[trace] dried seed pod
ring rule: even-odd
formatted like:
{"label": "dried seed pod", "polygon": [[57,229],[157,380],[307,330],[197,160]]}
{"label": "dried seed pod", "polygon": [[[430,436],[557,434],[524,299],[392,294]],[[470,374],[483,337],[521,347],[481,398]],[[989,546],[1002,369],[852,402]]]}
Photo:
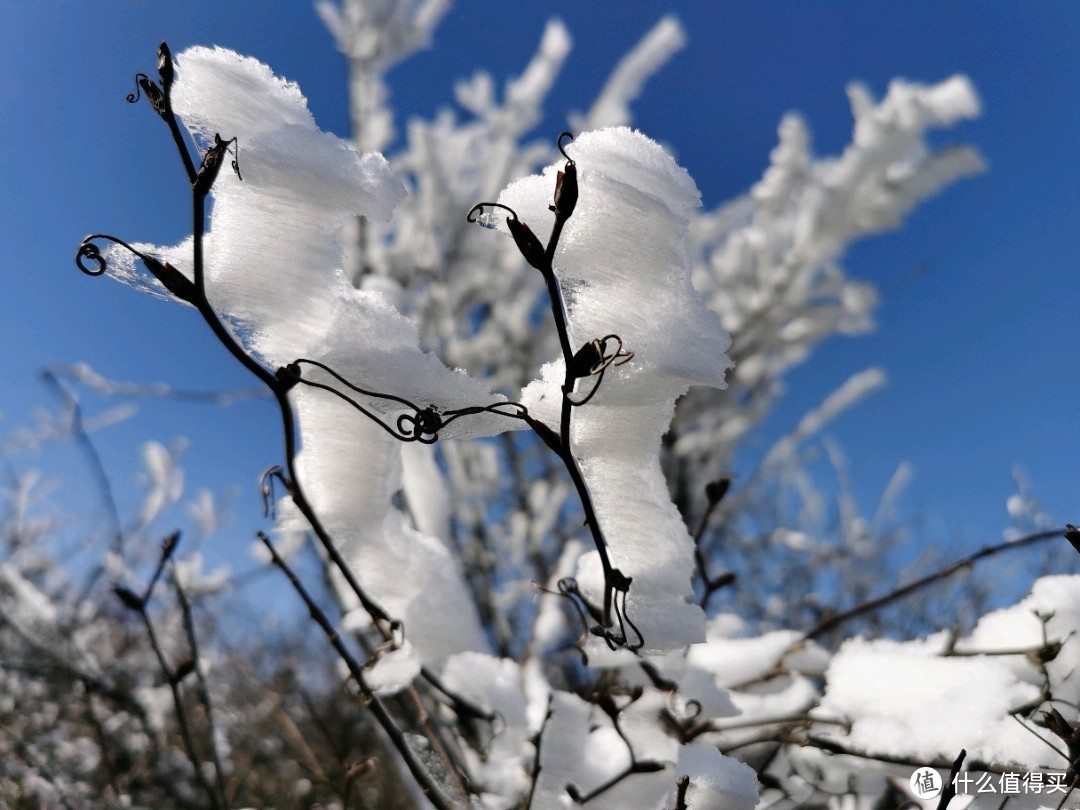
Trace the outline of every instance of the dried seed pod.
{"label": "dried seed pod", "polygon": [[[168,108],[165,95],[159,87],[148,77],[143,74],[138,74],[136,78],[138,85],[147,98],[156,112],[162,117],[166,117],[170,114]],[[133,99],[130,95],[129,100],[133,102],[137,99],[137,93]]]}
{"label": "dried seed pod", "polygon": [[519,250],[528,263],[536,269],[543,270],[546,265],[545,249],[540,241],[531,230],[528,225],[515,217],[507,217],[507,225]]}
{"label": "dried seed pod", "polygon": [[[217,177],[229,146],[236,143],[236,138],[223,141],[219,134],[215,134],[215,142],[205,153],[197,173],[193,188],[196,193],[202,196],[208,194]],[[235,159],[232,163],[232,167],[239,179],[240,175],[237,161]]]}
{"label": "dried seed pod", "polygon": [[162,261],[150,256],[141,255],[140,259],[152,275],[171,293],[178,298],[189,303],[194,303],[197,295],[194,283],[168,262]]}
{"label": "dried seed pod", "polygon": [[554,203],[550,208],[558,218],[567,219],[572,215],[578,199],[578,185],[576,164],[565,152],[562,141],[566,137],[574,138],[570,132],[562,132],[557,140],[557,145],[560,152],[567,161],[562,171],[558,172],[554,194]]}
{"label": "dried seed pod", "polygon": [[143,599],[128,588],[120,585],[113,586],[113,592],[127,609],[141,613],[144,609],[145,604]]}
{"label": "dried seed pod", "polygon": [[165,96],[169,95],[175,75],[173,62],[170,50],[166,42],[160,42],[158,50],[158,71],[161,84],[161,88]]}

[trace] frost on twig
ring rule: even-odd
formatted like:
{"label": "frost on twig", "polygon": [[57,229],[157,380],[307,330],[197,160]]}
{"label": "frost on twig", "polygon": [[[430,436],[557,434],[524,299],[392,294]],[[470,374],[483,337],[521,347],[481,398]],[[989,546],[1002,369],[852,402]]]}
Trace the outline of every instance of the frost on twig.
{"label": "frost on twig", "polygon": [[[624,127],[582,134],[568,149],[579,168],[580,201],[565,227],[553,260],[574,349],[601,335],[616,334],[634,354],[632,361],[607,369],[608,379],[590,402],[576,409],[571,434],[572,449],[595,501],[597,516],[610,545],[613,565],[633,580],[626,607],[645,640],[645,651],[671,650],[702,638],[703,613],[689,602],[693,551],[686,529],[669,497],[659,463],[660,438],[670,423],[675,400],[693,383],[723,386],[728,340],[715,315],[709,312],[690,284],[687,222],[700,197],[690,177],[653,141]],[[515,182],[499,198],[540,234],[553,217],[547,210],[558,167],[550,167],[544,174]],[[533,416],[558,431],[564,363],[557,361],[544,367],[541,378],[523,391],[522,400]],[[596,586],[586,556],[579,577],[584,587]]]}
{"label": "frost on twig", "polygon": [[[401,486],[399,447],[340,397],[360,397],[368,417],[391,426],[414,416],[399,403],[404,398],[426,409],[481,408],[502,402],[478,382],[451,370],[418,349],[415,328],[377,292],[357,290],[344,278],[338,232],[355,215],[385,220],[404,192],[380,154],[358,155],[348,143],[317,129],[300,90],[254,60],[220,49],[194,48],[178,55],[173,104],[198,145],[225,133],[243,145],[244,177],[221,174],[214,185],[211,225],[205,241],[206,294],[247,349],[273,367],[309,357],[317,361],[295,372],[307,383],[318,383],[324,390],[302,386],[294,390],[302,448],[297,463],[298,474],[321,520],[355,575],[394,605],[393,618],[405,619],[407,637],[420,665],[455,651],[484,648],[483,635],[456,568],[441,540],[414,532],[390,501]],[[475,435],[515,428],[519,422],[502,414],[479,412],[457,420],[444,434]],[[393,393],[397,399],[357,395],[356,389]]]}
{"label": "frost on twig", "polygon": [[350,71],[350,91],[353,135],[357,147],[364,151],[385,149],[393,135],[393,113],[387,104],[389,93],[384,77],[385,72],[396,63],[417,51],[429,46],[433,31],[450,7],[449,0],[343,0],[339,3],[334,0],[316,0],[315,9],[333,37],[338,48],[348,59]]}
{"label": "frost on twig", "polygon": [[[204,267],[186,258],[192,242],[173,249],[131,248],[163,260],[147,281],[128,254],[110,254],[113,273],[151,292],[191,303],[204,268],[206,292],[240,345],[266,367],[284,414],[298,414],[302,449],[266,480],[309,492],[311,526],[333,538],[363,587],[394,618],[392,639],[363,666],[345,650],[354,678],[378,714],[378,692],[417,698],[408,736],[393,737],[421,781],[460,776],[485,807],[509,807],[531,792],[537,806],[753,807],[755,774],[719,751],[743,753],[792,801],[802,765],[829,771],[827,755],[921,757],[936,732],[870,749],[867,734],[897,719],[863,690],[864,674],[888,645],[852,644],[833,657],[795,631],[734,640],[730,615],[708,624],[692,599],[693,548],[660,470],[661,437],[677,413],[670,456],[681,470],[675,485],[699,490],[709,464],[724,464],[779,391],[781,375],[827,335],[868,327],[873,290],[849,281],[835,264],[851,239],[895,225],[910,206],[978,164],[968,149],[928,150],[923,130],[975,113],[974,95],[961,79],[931,89],[897,84],[881,105],[852,90],[857,126],[852,146],[834,162],[812,159],[805,127],[788,118],[768,173],[744,201],[701,217],[695,185],[656,144],[624,128],[585,133],[567,150],[580,169],[580,202],[554,250],[554,303],[570,328],[558,330],[564,358],[545,367],[524,395],[547,445],[578,459],[614,564],[581,554],[558,477],[514,441],[444,453],[454,491],[503,499],[452,519],[442,492],[425,492],[440,473],[425,438],[485,435],[519,427],[524,415],[480,384],[420,351],[422,344],[509,391],[533,378],[538,359],[552,356],[553,336],[533,333],[540,284],[509,243],[461,226],[460,212],[552,157],[551,147],[521,144],[570,48],[565,28],[551,24],[533,61],[496,102],[493,82],[481,76],[459,88],[459,102],[477,119],[458,126],[451,116],[410,126],[408,147],[393,163],[415,192],[392,225],[386,222],[403,191],[386,161],[317,130],[299,90],[254,62],[222,50],[194,49],[181,55],[174,102],[200,149],[241,150],[244,173],[217,175]],[[320,3],[321,12],[352,61],[356,144],[368,149],[391,138],[382,76],[389,64],[427,41],[444,2]],[[559,611],[527,605],[531,565],[539,582],[570,581],[593,610],[619,571],[625,610],[646,642],[640,659],[593,642],[590,662],[612,667],[581,698],[552,687],[578,688],[582,669],[544,667],[561,640]],[[1025,700],[1019,712],[1070,681],[1051,657],[1073,648],[1045,640],[1026,650],[1040,665],[982,665],[970,647],[930,665],[950,684],[948,710],[960,711],[965,696],[950,677],[983,678],[996,695]],[[625,122],[642,81],[682,44],[679,24],[666,18],[617,69],[588,116],[590,124]],[[764,476],[795,465],[800,443],[882,378],[875,369],[855,377],[767,454]],[[543,236],[560,165],[509,187],[502,198]],[[728,342],[722,326],[737,334],[735,396],[700,393],[675,404],[691,385],[723,387]],[[443,658],[441,707],[423,703],[426,687],[404,692],[422,665],[437,672]],[[527,650],[518,661],[491,658],[473,597],[479,593],[502,650]],[[357,609],[337,629],[324,614],[319,625],[336,646],[368,621]],[[364,216],[356,267],[339,246],[339,231]],[[914,679],[917,643],[886,660]],[[467,592],[459,564],[485,568],[482,591]],[[171,468],[159,458],[156,495],[168,501]],[[161,92],[143,75],[139,86],[164,118]],[[305,520],[283,507],[280,530],[305,529]],[[774,535],[795,548],[812,541],[780,526]],[[445,758],[437,750],[452,728],[461,748]],[[544,273],[553,263],[531,247],[525,258]],[[867,545],[849,509],[842,530]],[[500,624],[522,603],[524,620],[504,632]],[[413,526],[393,504],[403,485]],[[720,397],[722,415],[714,423],[702,404]],[[354,591],[335,581],[343,606],[355,607]],[[458,560],[441,539],[455,533],[464,555]],[[400,438],[413,438],[408,465],[403,473]],[[738,481],[724,508],[747,500]],[[719,515],[713,525],[742,534]],[[1011,701],[994,700],[997,720]]]}
{"label": "frost on twig", "polygon": [[762,419],[783,390],[780,380],[786,371],[804,361],[819,342],[831,334],[855,334],[870,329],[878,295],[870,284],[847,277],[839,263],[845,250],[855,240],[899,226],[910,209],[957,179],[982,171],[984,162],[972,147],[957,145],[934,150],[926,141],[930,130],[950,126],[979,114],[979,99],[967,78],[958,75],[933,86],[893,81],[885,98],[875,103],[865,88],[854,84],[849,90],[855,122],[851,143],[836,157],[815,157],[807,124],[797,115],[784,116],[768,170],[748,194],[694,220],[691,228],[695,284],[736,341],[731,353],[736,365],[725,394],[698,390],[679,404],[674,452],[683,480],[710,480],[725,470],[738,443]]}
{"label": "frost on twig", "polygon": [[641,93],[644,83],[686,45],[686,33],[680,21],[672,15],[666,15],[657,22],[635,47],[620,60],[586,115],[579,121],[577,116],[571,116],[571,124],[577,130],[585,131],[607,127],[630,125],[632,116],[629,106]]}

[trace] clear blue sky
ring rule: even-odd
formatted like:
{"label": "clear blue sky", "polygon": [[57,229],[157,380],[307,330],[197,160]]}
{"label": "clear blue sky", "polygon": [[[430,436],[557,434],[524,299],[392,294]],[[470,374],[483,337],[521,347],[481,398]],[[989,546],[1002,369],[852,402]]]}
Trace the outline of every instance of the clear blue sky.
{"label": "clear blue sky", "polygon": [[[953,187],[918,210],[905,230],[863,243],[845,258],[849,271],[886,289],[875,335],[831,341],[789,381],[790,396],[766,431],[774,436],[853,373],[873,363],[885,366],[891,382],[830,430],[844,444],[865,500],[880,490],[899,461],[911,461],[917,474],[904,504],[911,514],[932,520],[925,537],[964,549],[1000,537],[1012,464],[1022,464],[1051,513],[1061,521],[1080,519],[1080,441],[1077,313],[1080,307],[1080,3],[831,3],[615,2],[480,3],[461,1],[436,33],[435,46],[390,73],[399,124],[450,103],[454,80],[484,66],[499,79],[519,72],[533,52],[548,16],[562,17],[576,43],[539,132],[558,132],[564,111],[586,107],[618,59],[665,10],[675,11],[689,31],[689,46],[652,80],[636,107],[636,126],[675,149],[711,207],[745,190],[763,172],[781,114],[799,109],[812,128],[818,153],[835,153],[851,132],[844,85],[858,78],[880,95],[894,76],[932,83],[960,71],[971,76],[984,101],[984,115],[947,136],[975,144],[987,158],[989,173]],[[86,360],[107,376],[209,390],[248,383],[190,312],[77,273],[71,258],[83,234],[100,230],[131,239],[171,244],[190,232],[185,184],[166,132],[147,108],[123,103],[137,70],[153,72],[157,42],[166,38],[175,52],[193,44],[220,44],[255,56],[301,85],[322,128],[346,134],[345,65],[308,3],[107,0],[95,3],[3,0],[5,23],[0,35],[0,158],[6,191],[0,226],[6,266],[0,279],[0,341],[5,371],[0,397],[0,435],[25,422],[48,394],[35,379],[44,363]],[[186,460],[192,484],[245,486],[231,537],[246,546],[258,518],[253,482],[259,470],[279,460],[278,427],[270,406],[252,402],[223,412],[148,400],[135,420],[98,437],[120,492],[129,492],[135,449],[146,438],[192,437]],[[55,457],[15,459],[15,466],[61,465]],[[79,467],[65,476],[75,486]]]}

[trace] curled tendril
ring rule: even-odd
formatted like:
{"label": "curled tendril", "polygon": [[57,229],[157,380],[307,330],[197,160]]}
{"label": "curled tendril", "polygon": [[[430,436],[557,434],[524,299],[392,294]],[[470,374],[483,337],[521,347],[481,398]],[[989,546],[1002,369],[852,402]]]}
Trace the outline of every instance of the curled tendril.
{"label": "curled tendril", "polygon": [[238,139],[234,138],[233,160],[231,162],[231,167],[239,180],[243,179],[241,174],[238,161],[239,159],[239,143]]}
{"label": "curled tendril", "polygon": [[544,246],[525,222],[521,221],[514,210],[501,203],[482,202],[473,206],[467,214],[467,222],[479,224],[484,227],[495,228],[495,212],[484,213],[485,206],[492,209],[501,208],[510,213],[506,220],[506,224],[509,231],[522,255],[530,265],[542,272],[550,272],[549,263]]}
{"label": "curled tendril", "polygon": [[676,700],[678,696],[677,691],[673,690],[667,694],[666,709],[675,718],[682,722],[687,723],[692,722],[702,715],[703,708],[701,702],[693,698],[686,700],[683,705],[683,710],[677,709]]}
{"label": "curled tendril", "polygon": [[[589,625],[587,616],[583,607],[573,596],[570,591],[566,586],[567,581],[573,581],[568,578],[559,580],[557,584],[557,591],[552,591],[539,585],[535,586],[541,591],[567,600],[577,615],[582,627],[582,631],[581,636],[587,633]],[[583,656],[584,656],[584,650],[579,648]]]}
{"label": "curled tendril", "polygon": [[573,161],[566,152],[563,143],[563,139],[569,137],[570,141],[574,141],[574,135],[568,131],[564,131],[557,137],[557,147],[562,156],[567,160],[570,165],[575,165]]}
{"label": "curled tendril", "polygon": [[289,483],[285,476],[283,468],[275,464],[264,471],[260,476],[259,481],[260,491],[264,508],[264,517],[276,520],[276,498],[274,490],[274,480],[279,481],[286,490],[290,489]]}
{"label": "curled tendril", "polygon": [[588,614],[594,622],[603,623],[603,612],[600,607],[592,603],[581,591],[576,579],[569,577],[558,580],[557,586],[560,593],[573,598],[576,604],[579,604]]}
{"label": "curled tendril", "polygon": [[[201,165],[197,171],[193,187],[197,194],[202,195],[208,194],[215,182],[226,155],[232,153],[236,157],[230,163],[239,180],[242,180],[238,164],[238,139],[234,137],[224,141],[219,134],[215,134],[213,143],[203,155]],[[231,153],[229,147],[234,147]]]}
{"label": "curled tendril", "polygon": [[[106,261],[97,245],[90,242],[85,242],[79,246],[75,259],[77,265],[82,272],[91,276],[99,276],[105,273],[106,269]],[[83,262],[86,260],[92,261],[95,266],[90,268]]]}
{"label": "curled tendril", "polygon": [[527,408],[519,402],[508,401],[499,402],[484,406],[472,406],[456,409],[448,409],[441,414],[446,418],[442,419],[442,428],[464,416],[474,415],[482,413],[488,413],[525,420],[528,415]]}
{"label": "curled tendril", "polygon": [[[618,630],[604,627],[603,612],[601,608],[587,599],[581,591],[576,579],[568,576],[557,581],[557,593],[537,585],[544,592],[566,598],[574,608],[583,627],[583,634],[591,634],[604,639],[610,650],[625,649],[635,652],[644,646],[644,638],[640,631],[629,617],[626,607],[626,600],[632,579],[622,574],[618,569],[613,569],[610,584],[614,592],[613,604]],[[628,629],[632,630],[637,640],[631,644]],[[584,657],[585,653],[583,648],[575,644]],[[590,619],[595,623],[590,626]]]}
{"label": "curled tendril", "polygon": [[190,303],[195,303],[201,294],[190,279],[166,261],[159,260],[138,250],[122,240],[107,234],[92,234],[85,237],[76,254],[75,261],[80,270],[90,276],[100,276],[107,271],[107,262],[101,250],[92,240],[100,239],[110,241],[122,247],[141,260],[145,268],[165,289],[169,293],[181,300]]}
{"label": "curled tendril", "polygon": [[[616,569],[613,573],[618,575],[619,579],[613,583],[614,595],[612,602],[619,629],[618,633],[612,629],[599,626],[591,628],[592,633],[604,639],[610,650],[624,649],[635,652],[644,646],[644,639],[639,629],[629,617],[627,609],[627,601],[631,579],[625,577]],[[630,643],[630,636],[626,629],[631,629],[638,640]]]}
{"label": "curled tendril", "polygon": [[126,94],[125,99],[127,103],[133,104],[139,102],[141,90],[140,83],[142,80],[149,81],[149,77],[145,74],[140,72],[134,75],[135,85],[135,90]]}
{"label": "curled tendril", "polygon": [[438,411],[433,406],[421,409],[412,414],[403,414],[398,417],[396,424],[399,439],[406,441],[417,441],[423,444],[434,444],[438,439],[438,431],[442,426],[442,420]]}
{"label": "curled tendril", "polygon": [[[515,402],[499,402],[483,406],[472,406],[442,411],[432,405],[423,408],[400,396],[370,391],[356,386],[328,366],[318,361],[302,358],[277,371],[277,376],[284,385],[291,387],[299,383],[331,393],[346,402],[369,418],[398,440],[406,442],[416,441],[425,444],[434,444],[438,439],[440,429],[462,417],[483,413],[491,413],[511,418],[526,419],[528,415],[525,406]],[[354,399],[336,388],[302,376],[301,364],[308,364],[325,371],[341,384],[363,396],[396,402],[413,411],[398,416],[393,426],[389,425]]]}
{"label": "curled tendril", "polygon": [[382,644],[375,648],[373,657],[365,664],[366,669],[374,666],[381,657],[390,652],[398,650],[404,646],[405,640],[405,632],[403,620],[394,618],[387,623],[386,631],[386,639]]}
{"label": "curled tendril", "polygon": [[[106,240],[119,245],[140,259],[145,261],[148,257],[121,239],[107,234],[92,234],[85,237],[77,251],[75,258],[76,264],[83,273],[92,276],[99,276],[105,274],[107,267],[107,262],[99,247],[92,240]],[[92,261],[95,267],[89,267],[83,262],[87,260]]]}
{"label": "curled tendril", "polygon": [[[634,352],[623,349],[623,343],[620,337],[614,334],[609,334],[602,338],[593,340],[580,351],[578,356],[585,356],[586,360],[593,359],[587,368],[583,367],[581,376],[591,376],[598,375],[597,379],[589,393],[579,400],[570,399],[571,405],[580,406],[585,404],[592,399],[599,389],[607,368],[611,366],[621,366],[628,362],[634,357]],[[618,344],[615,351],[611,355],[606,354],[608,340],[614,341]]]}
{"label": "curled tendril", "polygon": [[484,213],[484,208],[500,208],[506,210],[510,215],[512,219],[517,220],[518,216],[514,210],[503,204],[495,202],[481,202],[476,204],[471,208],[466,217],[466,221],[470,223],[476,223],[481,215]]}
{"label": "curled tendril", "polygon": [[578,594],[575,581],[571,578],[563,578],[557,582],[557,590],[553,591],[534,582],[534,587],[541,592],[567,600],[572,607],[577,616],[582,628],[577,640],[573,643],[566,645],[578,651],[583,666],[588,666],[589,660],[586,649],[580,640],[588,635],[589,629],[589,620],[582,602],[575,598]]}

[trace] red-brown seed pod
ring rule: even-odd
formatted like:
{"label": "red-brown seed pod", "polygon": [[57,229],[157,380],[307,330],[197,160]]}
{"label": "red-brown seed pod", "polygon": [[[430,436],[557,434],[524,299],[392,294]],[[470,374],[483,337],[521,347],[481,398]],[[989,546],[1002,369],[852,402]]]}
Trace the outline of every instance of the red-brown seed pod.
{"label": "red-brown seed pod", "polygon": [[563,170],[558,172],[554,197],[554,205],[550,208],[559,217],[565,220],[572,215],[578,199],[578,187],[576,165],[573,161],[568,161]]}
{"label": "red-brown seed pod", "polygon": [[149,256],[142,256],[141,259],[149,271],[168,291],[181,300],[193,304],[196,294],[195,286],[191,281],[172,265]]}

